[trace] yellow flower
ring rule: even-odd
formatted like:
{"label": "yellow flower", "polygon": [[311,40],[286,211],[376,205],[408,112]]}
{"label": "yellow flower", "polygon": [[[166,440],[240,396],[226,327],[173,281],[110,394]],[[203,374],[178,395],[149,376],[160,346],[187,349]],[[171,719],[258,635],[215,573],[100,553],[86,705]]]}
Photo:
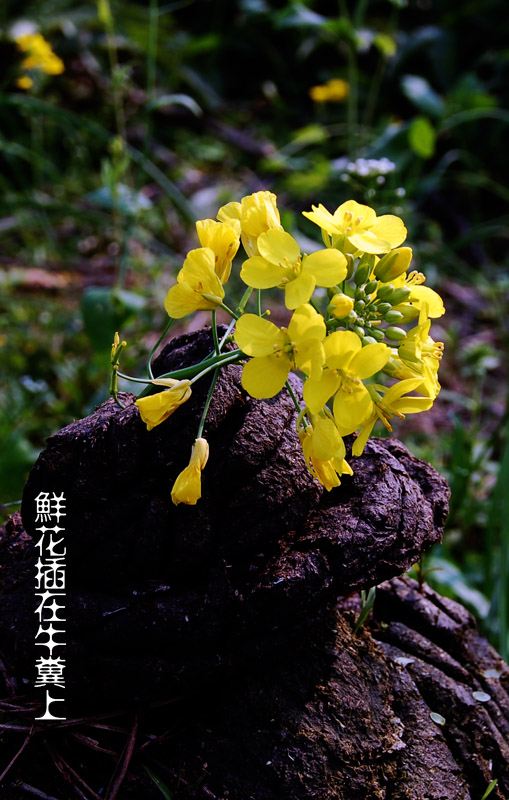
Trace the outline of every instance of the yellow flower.
{"label": "yellow flower", "polygon": [[419,379],[422,385],[422,391],[424,395],[429,396],[435,399],[441,390],[441,386],[438,380],[438,372],[440,360],[432,356],[424,354],[420,363],[416,364],[414,370],[400,359],[398,355],[397,350],[393,349],[391,358],[385,367],[384,372],[391,377],[401,381],[408,379]]}
{"label": "yellow flower", "polygon": [[340,477],[343,473],[354,474],[345,459],[346,452],[344,443],[333,420],[328,417],[320,415],[312,418],[312,424],[303,429],[299,428],[299,436],[308,468],[311,474],[329,491],[336,486],[340,485]]}
{"label": "yellow flower", "polygon": [[40,33],[32,33],[22,35],[16,39],[16,43],[21,51],[28,54],[22,61],[22,67],[27,70],[33,69],[37,69],[47,74],[54,75],[61,74],[64,70],[64,65],[62,61],[52,50],[51,46]]}
{"label": "yellow flower", "polygon": [[25,75],[18,78],[17,77],[16,84],[19,88],[24,90],[28,90],[32,88],[34,84],[33,80],[29,75]]}
{"label": "yellow flower", "polygon": [[314,102],[340,102],[346,99],[349,93],[349,84],[345,81],[337,77],[326,82],[326,84],[314,86],[309,90],[309,95]]}
{"label": "yellow flower", "polygon": [[[426,303],[428,317],[433,318],[440,318],[445,312],[445,308],[441,296],[435,291],[428,287],[422,285],[426,279],[424,275],[420,272],[414,270],[407,274],[400,274],[394,279],[384,278],[384,283],[390,283],[396,288],[405,288],[410,289],[411,293],[407,300],[400,305],[396,305],[395,308],[402,311],[404,315],[404,321],[409,321],[412,317],[416,317]],[[375,275],[379,278],[378,271],[378,263],[375,269]],[[411,250],[408,248],[401,248],[400,252],[406,250]]]}
{"label": "yellow flower", "polygon": [[257,398],[269,398],[277,394],[283,387],[291,370],[298,369],[318,380],[321,373],[324,357],[323,341],[326,333],[325,320],[310,305],[304,304],[295,310],[287,328],[279,328],[269,321],[252,314],[244,314],[237,322],[235,340],[239,348],[252,359],[244,366],[242,376],[242,385],[251,396]]}
{"label": "yellow flower", "polygon": [[201,496],[201,473],[207,462],[209,455],[209,446],[207,440],[203,438],[197,438],[194,443],[189,464],[178,476],[173,486],[171,493],[172,500],[175,505],[182,503],[190,505],[195,505]]}
{"label": "yellow flower", "polygon": [[291,235],[281,230],[270,230],[258,236],[257,245],[260,255],[251,258],[244,262],[240,276],[247,285],[257,289],[265,289],[277,286],[285,290],[285,306],[292,310],[309,301],[316,286],[330,287],[342,281],[347,275],[347,264],[345,256],[337,250],[325,249],[302,257],[298,243]]}
{"label": "yellow flower", "polygon": [[423,358],[431,358],[440,361],[443,355],[444,346],[442,342],[435,342],[429,335],[431,322],[428,316],[428,308],[427,303],[423,302],[420,312],[418,325],[410,330],[405,338],[400,342],[398,350],[398,355],[402,362],[406,364],[412,369],[417,372],[422,372]]}
{"label": "yellow flower", "polygon": [[189,252],[182,268],[177,276],[177,284],[170,288],[165,301],[165,308],[170,317],[178,319],[196,310],[212,310],[222,303],[225,293],[220,280],[215,270],[215,255],[213,250],[207,247],[202,247]]}
{"label": "yellow flower", "polygon": [[345,436],[358,429],[372,412],[373,402],[369,392],[362,382],[384,368],[391,355],[390,349],[384,343],[373,343],[363,347],[358,336],[353,331],[336,331],[328,336],[324,344],[326,366],[318,380],[312,376],[304,383],[304,400],[312,413],[317,413],[333,395],[335,395],[333,407],[335,420],[340,434]]}
{"label": "yellow flower", "polygon": [[215,258],[215,271],[223,285],[228,281],[230,275],[232,262],[238,250],[240,242],[240,221],[232,219],[229,223],[224,223],[209,219],[197,221],[196,226],[199,240],[202,247],[210,248],[214,252]]}
{"label": "yellow flower", "polygon": [[[407,396],[410,392],[426,390],[421,377],[401,381],[387,390],[382,386],[371,387],[371,393],[374,400],[372,415],[365,421],[352,449],[352,455],[360,456],[378,418],[389,432],[393,431],[389,421],[394,415],[403,420],[406,413],[417,413],[429,409],[433,404],[433,397],[423,396]],[[380,391],[385,391],[385,396],[380,395]]]}
{"label": "yellow flower", "polygon": [[192,392],[189,380],[161,379],[152,380],[153,384],[157,385],[170,386],[169,390],[145,397],[137,399],[135,404],[137,405],[142,419],[146,424],[149,431],[167,419],[181,405],[188,400]]}
{"label": "yellow flower", "polygon": [[232,202],[220,208],[217,216],[220,221],[230,223],[234,220],[240,222],[241,228],[242,242],[248,256],[258,256],[257,239],[261,234],[273,229],[282,230],[276,195],[268,191],[260,191],[253,194],[243,197],[240,203]]}
{"label": "yellow flower", "polygon": [[354,307],[354,302],[352,298],[342,293],[336,293],[331,299],[328,308],[329,313],[337,319],[342,319],[347,316]]}
{"label": "yellow flower", "polygon": [[317,207],[312,205],[312,212],[303,212],[303,215],[315,223],[333,239],[332,244],[347,252],[355,252],[359,251],[371,254],[385,253],[401,244],[406,239],[407,231],[401,219],[392,215],[384,215],[378,218],[374,209],[351,200],[344,203],[332,214],[321,204]]}

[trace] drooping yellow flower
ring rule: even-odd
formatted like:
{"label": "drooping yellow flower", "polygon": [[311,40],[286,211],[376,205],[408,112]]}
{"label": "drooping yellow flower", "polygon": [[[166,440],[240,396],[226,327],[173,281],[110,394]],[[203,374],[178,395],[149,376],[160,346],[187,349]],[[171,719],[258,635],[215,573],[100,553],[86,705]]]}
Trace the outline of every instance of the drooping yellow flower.
{"label": "drooping yellow flower", "polygon": [[316,379],[320,377],[325,356],[322,343],[326,334],[325,320],[311,305],[305,304],[295,310],[287,328],[280,328],[267,320],[252,314],[244,314],[237,322],[235,340],[238,346],[244,353],[252,358],[243,368],[242,385],[251,396],[259,399],[273,397],[282,389],[291,370],[299,369]]}
{"label": "drooping yellow flower", "polygon": [[359,428],[372,412],[373,401],[368,390],[362,381],[381,371],[391,356],[391,350],[384,343],[373,343],[363,347],[358,336],[353,331],[336,331],[328,336],[324,343],[325,357],[325,366],[318,380],[312,376],[304,383],[304,400],[312,413],[318,413],[331,397],[335,394],[333,407],[336,424],[341,435],[346,436]]}
{"label": "drooping yellow flower", "polygon": [[378,218],[374,209],[351,200],[344,203],[332,214],[321,204],[317,207],[312,205],[312,212],[303,212],[303,215],[316,224],[331,237],[333,246],[337,246],[345,252],[353,253],[359,251],[370,254],[376,254],[385,253],[399,246],[406,239],[407,231],[401,219],[393,215],[384,215]]}
{"label": "drooping yellow flower", "polygon": [[173,486],[171,493],[172,500],[175,505],[182,503],[189,505],[195,505],[201,496],[201,474],[207,462],[209,455],[209,446],[207,440],[203,438],[197,438],[194,443],[189,464],[178,476]]}
{"label": "drooping yellow flower", "polygon": [[258,256],[257,240],[260,235],[270,230],[282,230],[276,195],[268,191],[260,191],[253,194],[243,197],[240,203],[232,202],[220,208],[217,216],[220,221],[229,223],[233,220],[239,220],[241,227],[241,237],[244,248],[248,256]]}
{"label": "drooping yellow flower", "polygon": [[326,416],[312,416],[312,424],[305,428],[299,428],[299,437],[303,449],[303,453],[310,473],[329,491],[336,486],[340,486],[340,476],[345,473],[354,474],[345,459],[346,452],[344,443],[333,420]]}
{"label": "drooping yellow flower", "polygon": [[189,252],[182,268],[177,275],[177,284],[170,288],[164,303],[167,314],[176,319],[181,318],[196,310],[212,310],[222,303],[225,293],[221,282],[215,270],[215,255],[213,250],[207,247],[202,247]]}
{"label": "drooping yellow flower", "polygon": [[167,391],[163,391],[153,395],[137,399],[135,404],[137,405],[142,419],[146,424],[149,431],[170,417],[178,407],[188,400],[192,392],[189,380],[163,379],[156,379],[151,382],[156,385],[168,386],[170,387]]}
{"label": "drooping yellow flower", "polygon": [[[382,386],[371,387],[371,394],[374,401],[372,413],[364,423],[360,432],[352,448],[352,455],[360,456],[377,420],[381,421],[387,430],[391,432],[392,428],[389,421],[393,416],[403,419],[406,414],[417,413],[427,410],[433,405],[434,398],[429,396],[407,396],[412,392],[425,390],[422,378],[403,380],[386,390]],[[381,395],[381,391],[385,391],[385,395]]]}
{"label": "drooping yellow flower", "polygon": [[64,70],[64,65],[62,61],[53,51],[50,44],[46,41],[42,35],[38,33],[26,33],[16,39],[17,46],[22,52],[27,53],[26,57],[22,60],[22,67],[27,70],[36,69],[50,75],[56,75],[61,74]]}
{"label": "drooping yellow flower", "polygon": [[347,261],[343,254],[333,249],[324,249],[303,257],[298,244],[291,235],[281,230],[270,230],[258,236],[257,245],[260,254],[245,261],[240,274],[242,279],[247,285],[257,289],[265,289],[277,286],[285,290],[285,306],[292,310],[309,301],[316,286],[331,287],[343,280],[347,273]]}
{"label": "drooping yellow flower", "polygon": [[334,78],[329,80],[324,84],[311,87],[309,91],[309,95],[313,101],[318,103],[327,102],[341,102],[347,98],[349,93],[349,84],[342,79]]}
{"label": "drooping yellow flower", "polygon": [[215,271],[223,285],[228,281],[230,275],[232,262],[238,250],[240,242],[240,234],[241,230],[239,221],[234,219],[229,222],[220,222],[210,219],[206,219],[197,221],[196,226],[199,240],[202,247],[209,248],[214,252],[215,258]]}
{"label": "drooping yellow flower", "polygon": [[391,358],[384,368],[384,372],[392,378],[402,381],[408,379],[419,379],[422,385],[421,391],[423,395],[436,399],[441,389],[441,386],[438,380],[438,372],[440,363],[439,359],[427,354],[424,354],[420,363],[416,364],[416,368],[413,369],[401,360],[396,349],[392,349],[392,354]]}

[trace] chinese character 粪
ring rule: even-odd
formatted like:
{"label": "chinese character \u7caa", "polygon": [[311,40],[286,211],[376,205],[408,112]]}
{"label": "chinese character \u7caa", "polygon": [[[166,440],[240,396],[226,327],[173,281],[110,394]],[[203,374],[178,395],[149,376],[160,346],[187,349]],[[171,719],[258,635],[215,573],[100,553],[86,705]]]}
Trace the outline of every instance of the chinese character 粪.
{"label": "chinese character \u7caa", "polygon": [[36,666],[38,675],[34,686],[39,687],[48,684],[53,684],[61,688],[65,688],[63,680],[63,670],[65,666],[65,659],[59,657],[53,658],[52,657],[48,658],[40,657],[36,662]]}

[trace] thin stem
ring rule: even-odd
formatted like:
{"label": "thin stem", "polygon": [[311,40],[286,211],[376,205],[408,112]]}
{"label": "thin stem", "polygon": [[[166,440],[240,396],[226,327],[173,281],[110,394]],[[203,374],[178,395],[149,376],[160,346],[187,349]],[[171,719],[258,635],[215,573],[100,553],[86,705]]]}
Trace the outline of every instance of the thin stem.
{"label": "thin stem", "polygon": [[212,332],[216,357],[220,355],[220,351],[218,335],[216,317],[216,308],[212,312]]}
{"label": "thin stem", "polygon": [[293,390],[289,381],[288,379],[285,384],[285,386],[287,389],[292,399],[296,409],[299,414],[300,414],[301,410],[302,410],[299,402]]}
{"label": "thin stem", "polygon": [[152,364],[153,356],[175,321],[171,316],[169,318],[161,335],[157,341],[152,348],[149,355],[147,363],[147,370],[149,375],[152,380],[154,377],[152,369]]}
{"label": "thin stem", "polygon": [[226,340],[230,334],[235,325],[236,321],[237,320],[232,320],[229,325],[219,344],[219,349],[221,350]]}
{"label": "thin stem", "polygon": [[258,316],[262,317],[261,304],[261,291],[259,288],[257,291],[257,312]]}
{"label": "thin stem", "polygon": [[223,303],[222,302],[219,306],[219,307],[226,311],[230,316],[236,320],[239,318],[239,314],[236,313]]}
{"label": "thin stem", "polygon": [[209,390],[200,422],[197,434],[197,438],[200,438],[202,435],[206,419],[207,414],[209,409],[213,394],[214,389],[216,384],[219,372],[219,368],[216,368],[214,372]]}
{"label": "thin stem", "polygon": [[[190,367],[184,368],[158,376],[161,378],[173,378],[179,380],[199,377],[216,367],[221,367],[241,360],[247,357],[239,350],[235,350],[202,361]],[[138,395],[139,399],[150,394],[154,391],[152,383]]]}

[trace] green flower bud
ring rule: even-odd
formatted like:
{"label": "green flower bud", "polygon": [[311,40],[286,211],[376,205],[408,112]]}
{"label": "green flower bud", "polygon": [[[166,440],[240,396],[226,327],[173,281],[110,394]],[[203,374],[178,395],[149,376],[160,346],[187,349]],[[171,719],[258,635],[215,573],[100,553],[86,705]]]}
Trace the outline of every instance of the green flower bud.
{"label": "green flower bud", "polygon": [[348,317],[347,318],[349,322],[355,322],[358,318],[358,317],[357,313],[353,310],[348,313]]}
{"label": "green flower bud", "polygon": [[390,297],[390,301],[393,306],[395,306],[408,300],[411,295],[412,291],[409,287],[401,287],[396,289],[395,290]]}
{"label": "green flower bud", "polygon": [[395,323],[403,321],[403,315],[399,310],[392,309],[386,313],[385,312],[384,319],[389,323]]}
{"label": "green flower bud", "polygon": [[374,280],[371,281],[365,285],[364,289],[365,295],[369,295],[373,294],[376,290],[378,285],[378,281]]}
{"label": "green flower bud", "polygon": [[365,336],[362,341],[362,346],[365,346],[369,344],[377,344],[376,339],[371,336],[367,335],[369,336]]}
{"label": "green flower bud", "polygon": [[410,264],[412,257],[412,250],[407,247],[402,247],[391,251],[385,255],[377,264],[375,268],[375,276],[384,283],[394,279],[400,275],[406,272]]}
{"label": "green flower bud", "polygon": [[416,319],[419,315],[419,309],[413,305],[406,303],[402,303],[404,304],[399,304],[395,310],[398,310],[403,316],[402,322],[406,323]]}
{"label": "green flower bud", "polygon": [[358,325],[353,326],[353,331],[362,339],[364,338],[365,334],[364,328]]}
{"label": "green flower bud", "polygon": [[387,301],[392,295],[394,291],[394,287],[393,284],[387,284],[380,287],[377,293],[377,298],[382,301]]}
{"label": "green flower bud", "polygon": [[386,337],[393,341],[402,341],[406,336],[406,332],[402,328],[396,327],[392,327],[387,328],[384,332]]}
{"label": "green flower bud", "polygon": [[392,305],[390,303],[386,302],[382,302],[382,303],[377,304],[376,309],[379,314],[383,315],[390,311],[392,309]]}
{"label": "green flower bud", "polygon": [[350,254],[345,254],[345,256],[347,260],[347,271],[346,280],[350,280],[353,274],[355,262],[353,256]]}
{"label": "green flower bud", "polygon": [[354,307],[356,312],[360,314],[362,313],[365,307],[365,302],[362,300],[358,300],[357,302],[356,300]]}
{"label": "green flower bud", "polygon": [[380,328],[372,328],[370,331],[370,335],[378,342],[382,342],[385,337],[385,333],[384,331],[379,329]]}
{"label": "green flower bud", "polygon": [[371,267],[369,263],[361,263],[358,268],[354,276],[354,281],[357,286],[360,286],[365,283],[369,276],[371,272]]}

